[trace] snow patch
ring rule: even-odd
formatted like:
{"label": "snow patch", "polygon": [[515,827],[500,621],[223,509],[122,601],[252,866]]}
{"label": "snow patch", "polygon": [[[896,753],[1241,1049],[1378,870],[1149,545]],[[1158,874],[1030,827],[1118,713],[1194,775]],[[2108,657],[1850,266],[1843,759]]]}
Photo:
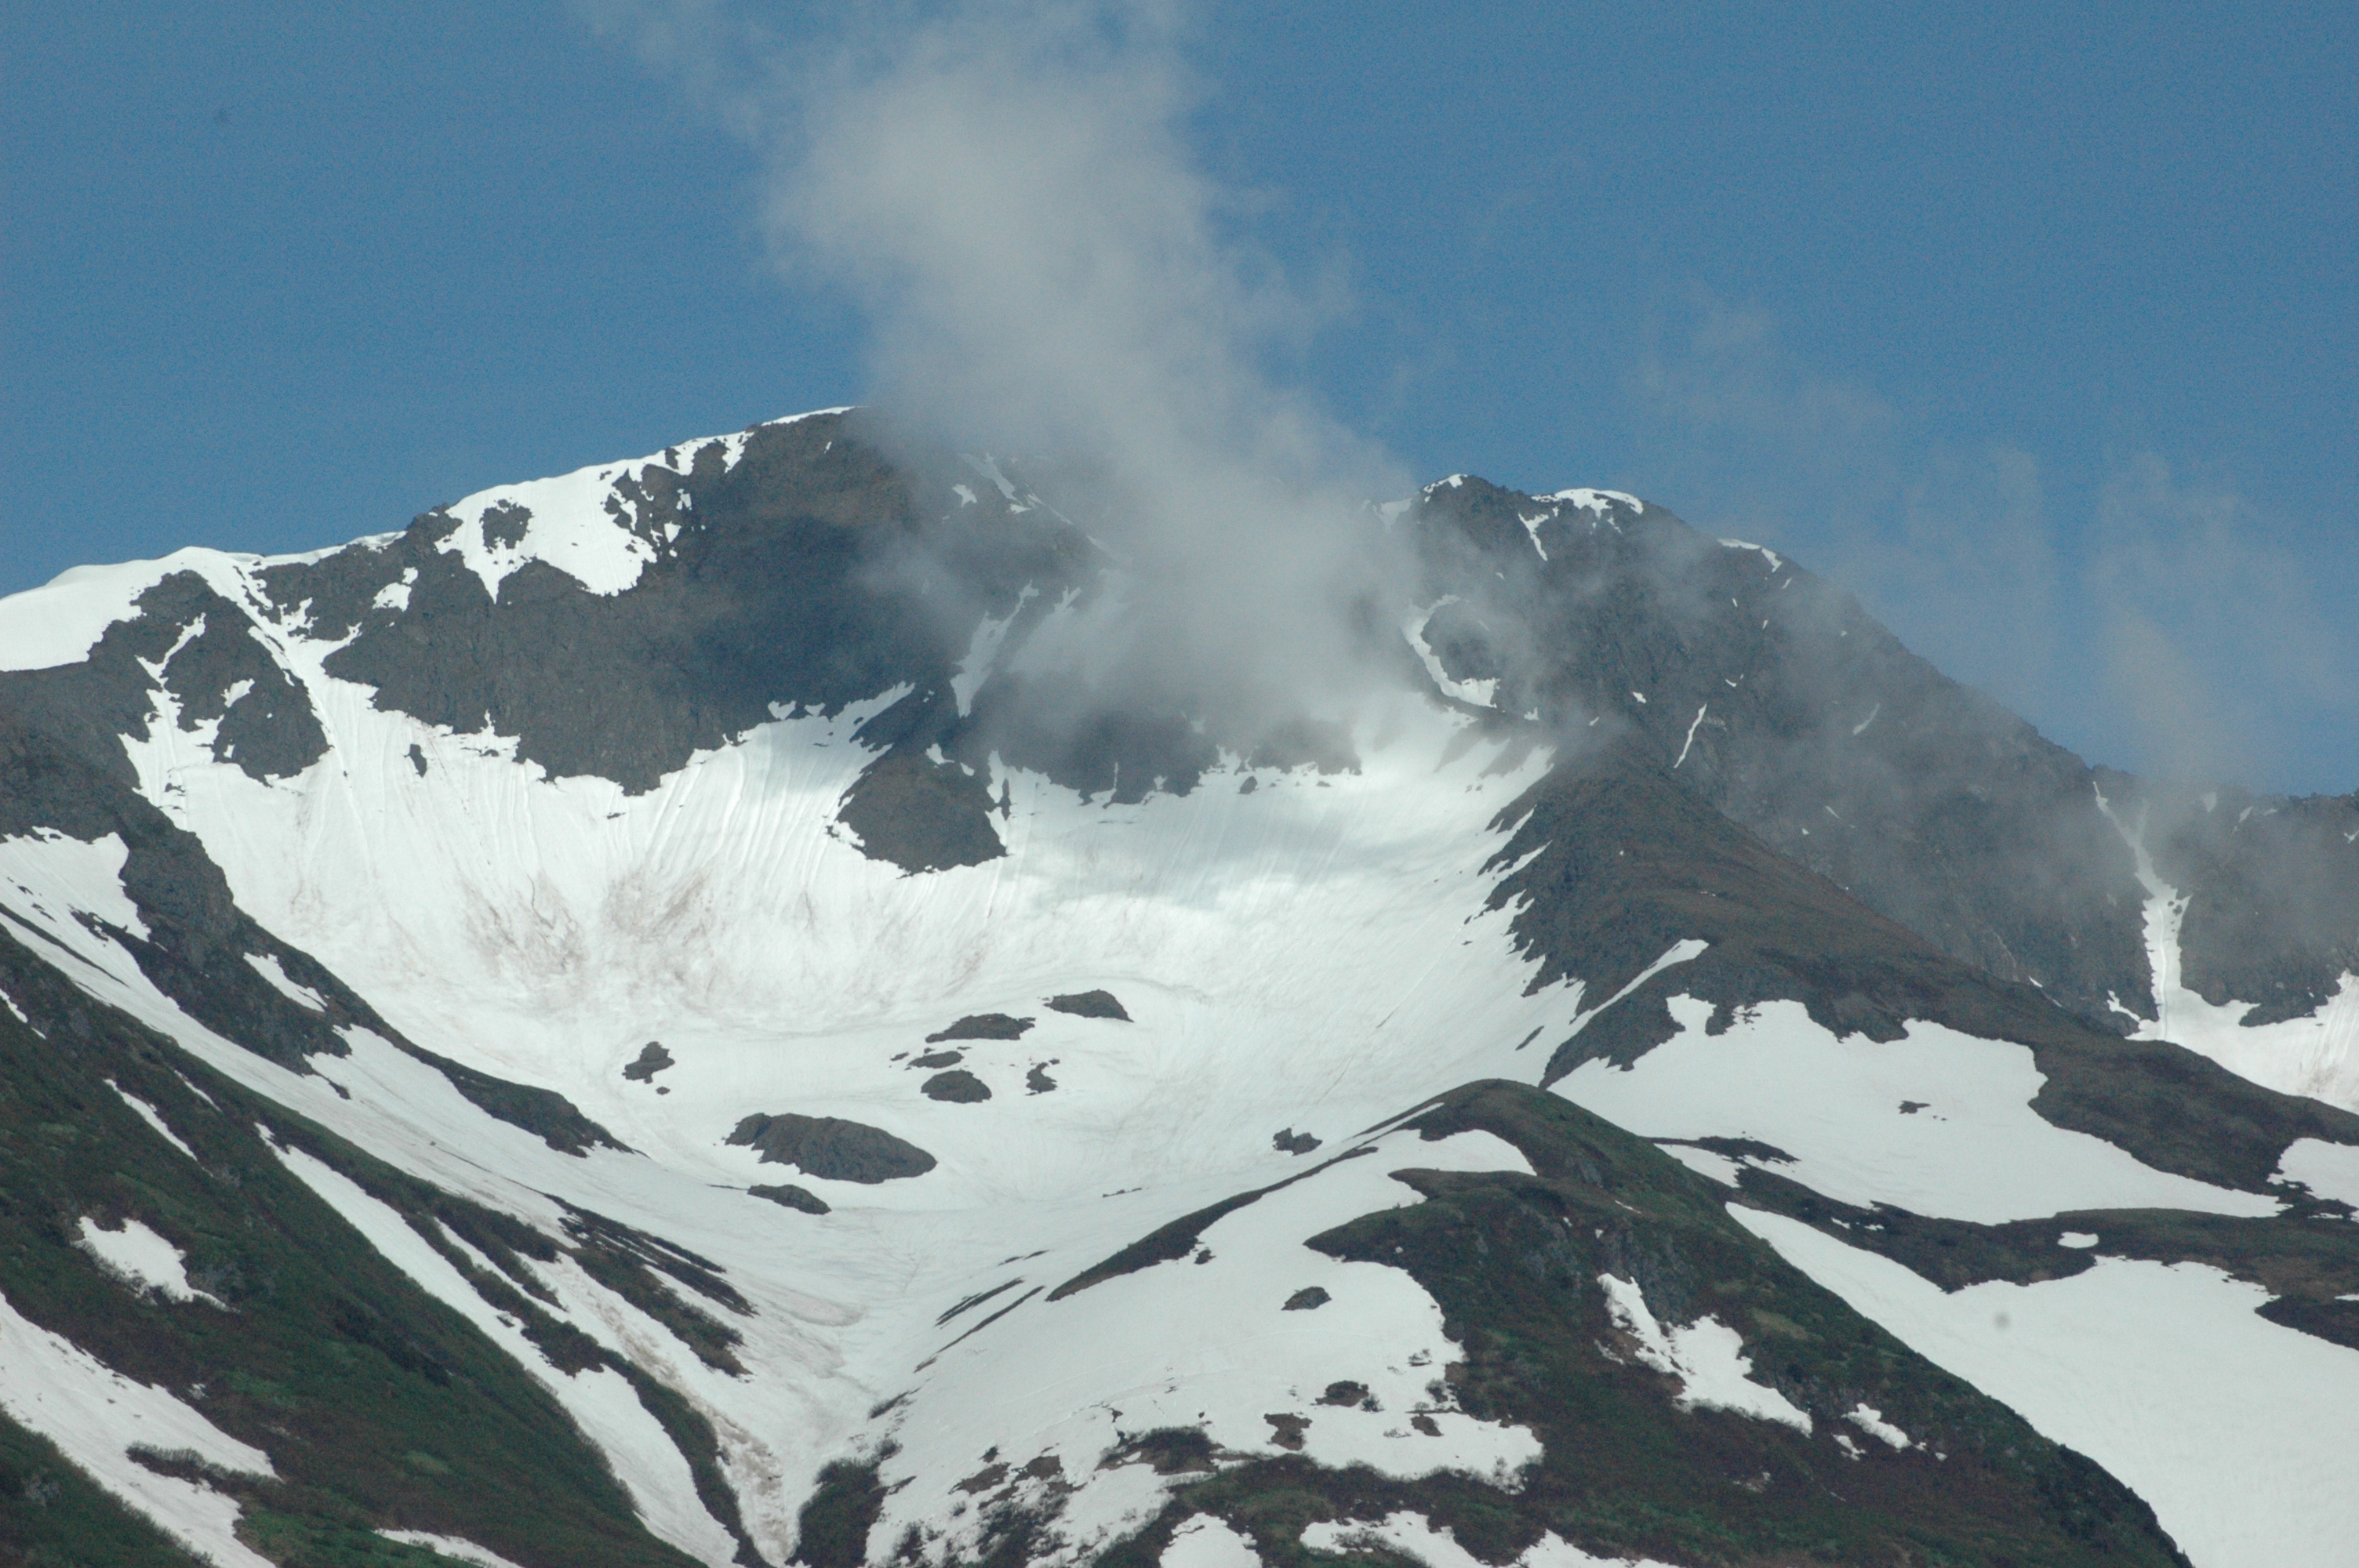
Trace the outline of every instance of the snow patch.
{"label": "snow patch", "polygon": [[464,1539],[414,1530],[379,1530],[375,1533],[382,1538],[397,1543],[424,1548],[446,1557],[481,1568],[518,1568],[512,1561]]}
{"label": "snow patch", "polygon": [[121,836],[112,832],[87,843],[46,827],[26,836],[0,839],[0,901],[78,951],[96,941],[75,916],[83,914],[145,940],[151,935],[136,905],[123,889],[121,874],[129,851]]}
{"label": "snow patch", "polygon": [[2299,1184],[2320,1197],[2359,1206],[2359,1146],[2333,1143],[2310,1137],[2295,1141],[2283,1152],[2275,1180]]}
{"label": "snow patch", "polygon": [[1753,1419],[1784,1423],[1808,1434],[1812,1429],[1811,1418],[1775,1389],[1754,1380],[1741,1335],[1711,1315],[1690,1325],[1666,1330],[1652,1314],[1638,1285],[1609,1273],[1599,1275],[1612,1321],[1635,1342],[1635,1353],[1644,1365],[1680,1379],[1683,1388],[1674,1402],[1682,1410],[1718,1409]]}
{"label": "snow patch", "polygon": [[110,1078],[104,1081],[130,1108],[150,1125],[152,1129],[190,1159],[201,1164],[192,1149],[175,1133],[154,1107],[145,1100],[130,1094]]}
{"label": "snow patch", "polygon": [[[2117,1146],[2046,1122],[2029,1106],[2044,1081],[2027,1046],[1977,1039],[1925,1021],[1908,1022],[1904,1038],[1881,1044],[1858,1035],[1840,1038],[1813,1022],[1799,1001],[1771,1001],[1737,1012],[1718,1036],[1706,1033],[1712,1004],[1680,994],[1668,1001],[1680,1032],[1624,1069],[1603,1061],[1586,1062],[1554,1086],[1554,1091],[1647,1139],[1744,1138],[1765,1141],[1795,1158],[1778,1171],[1829,1196],[1864,1207],[1882,1201],[1927,1216],[1992,1224],[2085,1209],[2154,1207],[2258,1217],[2279,1211],[2276,1199],[2210,1185],[2148,1167]],[[1897,1117],[1892,1107],[1911,1099],[1939,1109]]]}
{"label": "snow patch", "polygon": [[417,568],[405,568],[401,579],[382,588],[372,600],[373,608],[391,610],[398,612],[407,611],[418,574]]}
{"label": "snow patch", "polygon": [[1737,1187],[1743,1166],[1734,1159],[1713,1151],[1685,1144],[1670,1143],[1657,1145],[1661,1151],[1699,1173],[1730,1187]]}
{"label": "snow patch", "polygon": [[1778,553],[1765,546],[1740,539],[1723,538],[1716,541],[1724,547],[1756,551],[1767,559],[1773,575],[1782,569],[1785,563]]}
{"label": "snow patch", "polygon": [[1568,503],[1591,512],[1597,516],[1603,517],[1611,508],[1617,506],[1635,512],[1644,512],[1644,503],[1633,495],[1614,491],[1576,487],[1554,492],[1544,499]]}
{"label": "snow patch", "polygon": [[1179,1526],[1158,1561],[1158,1568],[1261,1568],[1262,1561],[1249,1539],[1221,1519],[1209,1515],[1197,1515]]}
{"label": "snow patch", "polygon": [[1414,612],[1403,626],[1403,633],[1435,683],[1445,695],[1476,707],[1495,708],[1499,678],[1494,677],[1462,681],[1451,678],[1425,638],[1424,632],[1433,615],[1447,606],[1460,601],[1456,596],[1446,596],[1422,611]]}
{"label": "snow patch", "polygon": [[[1306,1528],[1300,1539],[1305,1547],[1321,1553],[1353,1554],[1372,1551],[1393,1552],[1431,1568],[1493,1568],[1461,1545],[1449,1527],[1435,1528],[1424,1515],[1401,1509],[1376,1522],[1351,1520],[1317,1522]],[[1563,1541],[1549,1530],[1507,1568],[1669,1568],[1656,1560],[1594,1556]]]}
{"label": "snow patch", "polygon": [[2359,1354],[2258,1316],[2269,1292],[2204,1265],[2104,1258],[2074,1277],[2026,1285],[1994,1281],[1947,1292],[1900,1265],[1784,1217],[1732,1206],[1731,1217],[1770,1243],[1784,1258],[1932,1362],[2013,1408],[2045,1435],[2091,1457],[2144,1498],[2189,1559],[2205,1568],[2328,1568],[2349,1562],[2353,1539],[2359,1539],[2359,1490],[2348,1486],[2348,1455],[2359,1450]]}
{"label": "snow patch", "polygon": [[311,1011],[324,1014],[327,1011],[326,1001],[316,990],[294,982],[285,972],[279,959],[274,955],[247,954],[245,961],[280,994]]}
{"label": "snow patch", "polygon": [[1913,1445],[1906,1432],[1886,1420],[1878,1410],[1862,1400],[1845,1414],[1843,1419],[1896,1450],[1906,1450]]}
{"label": "snow patch", "polygon": [[143,591],[176,570],[183,569],[196,552],[185,550],[160,559],[71,568],[45,585],[0,598],[0,671],[45,669],[86,660],[109,626],[135,615],[133,602]]}
{"label": "snow patch", "polygon": [[[1399,1130],[1375,1140],[1373,1154],[1340,1159],[1223,1216],[1201,1231],[1195,1254],[1104,1280],[1060,1301],[1010,1292],[1004,1318],[942,1325],[943,1347],[923,1362],[892,1433],[901,1447],[881,1472],[890,1491],[875,1538],[895,1541],[915,1524],[937,1557],[972,1552],[982,1525],[957,1483],[986,1448],[1024,1433],[1019,1463],[1054,1454],[1073,1491],[1059,1522],[1065,1555],[1082,1557],[1152,1516],[1173,1483],[1140,1464],[1099,1464],[1125,1434],[1173,1427],[1200,1429],[1218,1450],[1277,1457],[1290,1449],[1331,1469],[1362,1465],[1404,1479],[1452,1470],[1511,1489],[1542,1450],[1528,1429],[1486,1422],[1454,1408],[1438,1368],[1458,1357],[1437,1303],[1404,1269],[1330,1258],[1304,1242],[1361,1216],[1424,1201],[1392,1173],[1410,1170],[1530,1172],[1521,1152],[1488,1132],[1463,1132],[1433,1142]],[[1322,1404],[1321,1391],[1346,1380],[1366,1389],[1363,1403]],[[1315,1285],[1329,1299],[1313,1312],[1285,1310],[1295,1293]],[[1071,1273],[1063,1266],[1024,1278],[1046,1285]],[[1271,1412],[1301,1420],[1288,1442]]]}
{"label": "snow patch", "polygon": [[106,1271],[137,1292],[153,1291],[172,1302],[202,1301],[226,1311],[224,1304],[207,1292],[192,1290],[187,1281],[184,1255],[171,1242],[137,1219],[126,1219],[119,1230],[101,1229],[89,1216],[80,1219],[78,1246],[96,1259]]}
{"label": "snow patch", "polygon": [[1024,608],[1038,592],[1033,585],[1027,584],[1008,615],[1002,619],[983,618],[971,638],[970,647],[951,677],[959,716],[970,716],[973,697],[983,682],[988,677],[1008,631]]}
{"label": "snow patch", "polygon": [[11,1420],[45,1436],[98,1484],[190,1550],[223,1568],[269,1568],[269,1563],[234,1534],[241,1505],[207,1486],[156,1473],[128,1457],[128,1449],[194,1453],[203,1462],[236,1475],[275,1476],[268,1454],[223,1433],[168,1390],[137,1382],[117,1373],[66,1338],[27,1321],[0,1294],[0,1408]]}
{"label": "snow patch", "polygon": [[1674,771],[1681,766],[1689,754],[1697,730],[1708,712],[1708,704],[1700,706],[1688,729],[1682,746],[1674,765]]}

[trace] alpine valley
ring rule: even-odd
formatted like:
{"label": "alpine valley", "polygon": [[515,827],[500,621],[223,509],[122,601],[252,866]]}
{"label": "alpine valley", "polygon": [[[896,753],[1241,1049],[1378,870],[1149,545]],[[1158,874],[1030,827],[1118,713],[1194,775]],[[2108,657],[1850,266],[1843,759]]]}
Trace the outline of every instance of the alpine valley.
{"label": "alpine valley", "polygon": [[1704,536],[1657,504],[1602,490],[1526,496],[1458,475],[1352,523],[1410,571],[1352,621],[1367,679],[1341,708],[1284,714],[1105,696],[1074,633],[1134,583],[1052,469],[925,449],[838,409],[473,497],[335,551],[275,559],[202,551],[75,572],[0,603],[0,1560],[51,1565],[1262,1564],[2335,1565],[2359,1544],[2359,804],[2148,783],[2084,762],[1910,654],[1843,593],[1767,548]]}

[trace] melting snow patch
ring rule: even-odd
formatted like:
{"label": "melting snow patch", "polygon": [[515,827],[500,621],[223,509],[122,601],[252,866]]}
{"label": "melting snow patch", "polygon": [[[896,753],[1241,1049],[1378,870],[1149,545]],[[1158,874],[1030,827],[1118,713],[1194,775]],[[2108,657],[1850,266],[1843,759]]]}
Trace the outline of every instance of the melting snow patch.
{"label": "melting snow patch", "polygon": [[1568,503],[1603,517],[1611,507],[1618,505],[1634,512],[1644,511],[1644,503],[1636,497],[1624,492],[1585,488],[1562,490],[1545,498]]}
{"label": "melting snow patch", "polygon": [[404,611],[408,608],[414,584],[419,574],[415,567],[406,569],[401,579],[380,589],[372,601],[375,608]]}
{"label": "melting snow patch", "polygon": [[2281,1156],[2277,1180],[2299,1183],[2317,1196],[2359,1206],[2359,1147],[2305,1138],[2291,1142]]}
{"label": "melting snow patch", "polygon": [[49,933],[78,951],[90,946],[88,935],[71,917],[77,912],[146,940],[150,935],[135,904],[122,888],[121,874],[128,850],[120,834],[109,833],[87,844],[46,827],[27,836],[0,839],[0,878],[14,884],[26,902],[9,901],[22,912],[38,916]]}
{"label": "melting snow patch", "polygon": [[44,1435],[103,1487],[219,1568],[270,1568],[266,1561],[235,1538],[238,1501],[199,1483],[158,1474],[130,1458],[128,1449],[193,1453],[202,1462],[236,1474],[274,1476],[268,1454],[224,1433],[171,1392],[125,1379],[67,1339],[25,1319],[0,1295],[0,1409],[16,1422]]}
{"label": "melting snow patch", "polygon": [[1737,1186],[1742,1167],[1736,1160],[1713,1151],[1686,1144],[1670,1143],[1658,1145],[1663,1152],[1695,1172],[1728,1186]]}
{"label": "melting snow patch", "polygon": [[2097,1234],[2066,1230],[2059,1237],[2059,1245],[2067,1249],[2093,1249],[2101,1238]]}
{"label": "melting snow patch", "polygon": [[1776,552],[1765,546],[1738,539],[1724,538],[1718,541],[1723,546],[1734,549],[1745,549],[1756,551],[1767,558],[1773,575],[1783,568],[1782,557]]}
{"label": "melting snow patch", "polygon": [[245,960],[250,967],[282,995],[313,1011],[324,1013],[328,1005],[316,990],[295,982],[287,976],[279,960],[275,955],[260,955],[247,954]]}
{"label": "melting snow patch", "polygon": [[449,1558],[482,1568],[518,1568],[512,1561],[463,1539],[413,1530],[382,1530],[375,1532],[382,1538],[402,1544],[424,1548]]}
{"label": "melting snow patch", "polygon": [[1863,1401],[1846,1412],[1843,1419],[1896,1450],[1905,1450],[1913,1445],[1905,1431],[1884,1419],[1879,1411]]}
{"label": "melting snow patch", "polygon": [[[1557,1084],[1554,1091],[1646,1138],[1747,1137],[1769,1143],[1795,1158],[1781,1173],[1829,1196],[1863,1206],[1884,1201],[1921,1215],[1987,1224],[2103,1208],[2157,1207],[2257,1217],[2277,1213],[2283,1205],[2269,1196],[2217,1187],[2149,1167],[2114,1144],[2048,1123],[2029,1104],[2045,1081],[2025,1045],[1981,1040],[1932,1022],[1909,1022],[1903,1039],[1879,1043],[1859,1035],[1838,1037],[1811,1020],[1799,1001],[1770,1001],[1735,1015],[1722,1034],[1708,1033],[1712,1004],[1678,994],[1667,1001],[1680,1032],[1624,1070],[1602,1060],[1585,1063]],[[1940,1116],[1891,1114],[1903,1099],[1939,1106]]]}
{"label": "melting snow patch", "polygon": [[1198,1515],[1179,1526],[1158,1561],[1160,1568],[1261,1568],[1261,1560],[1249,1540],[1224,1521],[1208,1515]]}
{"label": "melting snow patch", "polygon": [[126,1219],[120,1230],[103,1230],[87,1216],[81,1218],[78,1245],[97,1260],[105,1270],[137,1292],[154,1291],[168,1300],[180,1303],[200,1299],[220,1309],[224,1303],[204,1292],[191,1290],[186,1279],[184,1255],[165,1238],[136,1219]]}
{"label": "melting snow patch", "polygon": [[124,1090],[112,1079],[106,1079],[107,1086],[114,1090],[126,1105],[146,1121],[161,1136],[190,1159],[201,1162],[190,1146],[175,1134],[154,1107],[147,1102]]}
{"label": "melting snow patch", "polygon": [[1680,1409],[1718,1409],[1758,1420],[1777,1422],[1810,1433],[1811,1418],[1777,1390],[1751,1379],[1751,1359],[1743,1354],[1743,1337],[1711,1315],[1690,1325],[1666,1331],[1654,1316],[1637,1285],[1609,1273],[1598,1276],[1614,1322],[1636,1342],[1636,1353],[1643,1364],[1680,1379],[1684,1387],[1675,1401]]}
{"label": "melting snow patch", "polygon": [[[1388,1551],[1434,1568],[1490,1568],[1459,1543],[1449,1528],[1436,1529],[1425,1516],[1403,1509],[1379,1521],[1324,1521],[1307,1527],[1300,1539],[1305,1547],[1321,1553],[1343,1553],[1357,1550]],[[1667,1568],[1654,1559],[1599,1558],[1560,1540],[1553,1531],[1546,1533],[1513,1563],[1512,1568]]]}
{"label": "melting snow patch", "polygon": [[1682,765],[1690,752],[1697,730],[1708,711],[1708,704],[1700,707],[1690,723],[1677,760],[1674,764],[1674,772]]}
{"label": "melting snow patch", "polygon": [[1424,631],[1433,615],[1448,605],[1458,602],[1457,596],[1446,596],[1413,617],[1404,624],[1403,633],[1438,687],[1446,695],[1476,707],[1495,708],[1499,678],[1494,677],[1462,681],[1451,678],[1424,636]]}

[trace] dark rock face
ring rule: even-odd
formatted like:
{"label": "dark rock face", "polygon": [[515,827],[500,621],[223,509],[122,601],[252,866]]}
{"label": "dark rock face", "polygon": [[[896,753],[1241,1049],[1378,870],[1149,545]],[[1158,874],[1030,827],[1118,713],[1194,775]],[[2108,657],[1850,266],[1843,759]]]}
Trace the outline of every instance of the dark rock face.
{"label": "dark rock face", "polygon": [[929,1078],[921,1087],[921,1091],[928,1098],[949,1103],[977,1103],[992,1098],[992,1091],[973,1073],[959,1068],[939,1073]]}
{"label": "dark rock face", "polygon": [[1452,678],[1499,678],[1499,708],[1563,735],[1619,732],[1698,795],[1767,844],[1956,957],[2008,980],[2038,979],[2052,998],[2111,1033],[2125,1027],[2109,996],[2151,1016],[2139,891],[2127,849],[2096,806],[2097,773],[1980,694],[1947,679],[1869,618],[1849,596],[1786,562],[1705,539],[1662,508],[1600,502],[1602,511],[1533,499],[1470,480],[1430,491],[1419,514],[1431,535],[1434,590],[1462,595],[1428,623],[1428,640]]}
{"label": "dark rock face", "polygon": [[327,741],[305,691],[277,664],[255,636],[248,614],[212,589],[194,573],[178,573],[162,580],[141,596],[142,621],[158,622],[151,642],[163,628],[186,629],[196,633],[179,644],[163,669],[162,685],[179,701],[179,728],[193,731],[204,719],[219,720],[211,748],[217,761],[234,762],[257,782],[298,774],[326,753]]}
{"label": "dark rock face", "polygon": [[1288,1297],[1282,1309],[1286,1311],[1304,1311],[1314,1310],[1327,1303],[1332,1298],[1323,1288],[1313,1286],[1297,1291]]}
{"label": "dark rock face", "polygon": [[2180,931],[2182,983],[2216,1005],[2237,1000],[2256,1003],[2245,1022],[2265,1023],[2309,1014],[2336,993],[2342,974],[2359,971],[2359,797],[2260,798],[2234,790],[2203,791],[2147,785],[2108,773],[2107,794],[2116,795],[2115,814],[2144,828],[2144,840],[2161,879],[2189,899]]}
{"label": "dark rock face", "polygon": [[[330,660],[331,673],[376,687],[377,705],[468,734],[486,729],[518,739],[518,755],[561,777],[594,773],[642,792],[689,757],[769,718],[772,701],[832,711],[919,673],[942,671],[951,649],[919,605],[885,587],[876,574],[919,521],[907,482],[874,448],[847,438],[844,417],[829,416],[756,431],[735,466],[723,472],[721,449],[708,444],[686,477],[651,466],[621,488],[627,525],[655,555],[636,587],[612,597],[595,595],[546,563],[531,562],[501,581],[496,601],[458,556],[435,547],[462,525],[512,532],[512,516],[463,524],[446,511],[427,514],[384,550],[349,549],[314,565],[277,568],[268,585],[280,604],[310,600],[316,632],[359,634]],[[406,610],[375,607],[377,590],[415,571]]]}
{"label": "dark rock face", "polygon": [[1058,1087],[1056,1081],[1048,1074],[1042,1065],[1036,1064],[1029,1068],[1026,1081],[1028,1093],[1035,1094],[1052,1092]]}
{"label": "dark rock face", "polygon": [[1130,1018],[1117,999],[1108,991],[1098,989],[1086,992],[1060,995],[1049,999],[1043,1004],[1052,1011],[1081,1017],[1131,1022]]}
{"label": "dark rock face", "polygon": [[832,1212],[829,1205],[801,1186],[789,1184],[756,1184],[747,1188],[749,1194],[808,1214],[822,1216]]}
{"label": "dark rock face", "polygon": [[764,1162],[791,1163],[813,1177],[870,1184],[922,1175],[938,1163],[929,1153],[884,1130],[850,1120],[788,1114],[767,1116],[756,1114],[744,1118],[725,1141],[728,1144],[755,1147]]}
{"label": "dark rock face", "polygon": [[[1681,992],[1714,1004],[1707,1031],[1723,1032],[1739,1011],[1767,1000],[1798,1000],[1828,1030],[1898,1039],[1905,1021],[1924,1020],[2030,1048],[2046,1080],[2032,1108],[2052,1124],[2109,1140],[2157,1168],[2247,1191],[2266,1192],[2282,1150],[2296,1136],[2359,1144],[2359,1116],[2262,1088],[2180,1047],[2104,1034],[2030,985],[2004,981],[1946,955],[1824,879],[1780,856],[1675,782],[1635,746],[1555,770],[1501,813],[1497,825],[1513,830],[1493,864],[1520,866],[1493,888],[1493,907],[1518,907],[1510,929],[1541,966],[1533,984],[1579,973],[1597,1011],[1549,1060],[1549,1083],[1592,1059],[1627,1065],[1677,1032],[1667,998]],[[1631,986],[1668,948],[1687,938],[1709,944],[1701,955]]]}
{"label": "dark rock face", "polygon": [[644,1045],[636,1059],[621,1070],[625,1079],[645,1083],[651,1082],[657,1074],[674,1064],[674,1060],[659,1042],[650,1041]]}
{"label": "dark rock face", "polygon": [[1273,1136],[1272,1144],[1276,1151],[1296,1155],[1306,1154],[1320,1147],[1321,1141],[1308,1133],[1298,1133],[1288,1127]]}
{"label": "dark rock face", "polygon": [[946,1028],[925,1038],[928,1044],[959,1040],[1014,1040],[1019,1038],[1034,1025],[1034,1020],[996,1013],[964,1016]]}
{"label": "dark rock face", "polygon": [[838,819],[856,835],[860,850],[871,859],[886,860],[913,873],[980,864],[1006,853],[990,818],[995,804],[986,784],[954,762],[935,762],[924,755],[896,751],[872,763],[844,795]]}

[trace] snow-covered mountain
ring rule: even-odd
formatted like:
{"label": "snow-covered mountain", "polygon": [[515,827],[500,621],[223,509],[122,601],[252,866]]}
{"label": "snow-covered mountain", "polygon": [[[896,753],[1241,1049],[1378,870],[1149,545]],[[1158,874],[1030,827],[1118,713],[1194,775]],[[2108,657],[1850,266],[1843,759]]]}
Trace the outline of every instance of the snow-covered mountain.
{"label": "snow-covered mountain", "polygon": [[1060,648],[1117,574],[1047,474],[894,444],[839,409],[473,497],[340,550],[277,560],[202,552],[81,571],[0,603],[0,1546],[35,1563],[1280,1563],[1355,1554],[1444,1565],[1818,1562],[2339,1563],[2359,1527],[2341,1458],[2359,1446],[2359,804],[2165,789],[2087,765],[1930,666],[1796,564],[1607,491],[1522,496],[1461,475],[1363,520],[1414,568],[1361,622],[1378,678],[1343,711],[1256,717],[1099,700]]}

